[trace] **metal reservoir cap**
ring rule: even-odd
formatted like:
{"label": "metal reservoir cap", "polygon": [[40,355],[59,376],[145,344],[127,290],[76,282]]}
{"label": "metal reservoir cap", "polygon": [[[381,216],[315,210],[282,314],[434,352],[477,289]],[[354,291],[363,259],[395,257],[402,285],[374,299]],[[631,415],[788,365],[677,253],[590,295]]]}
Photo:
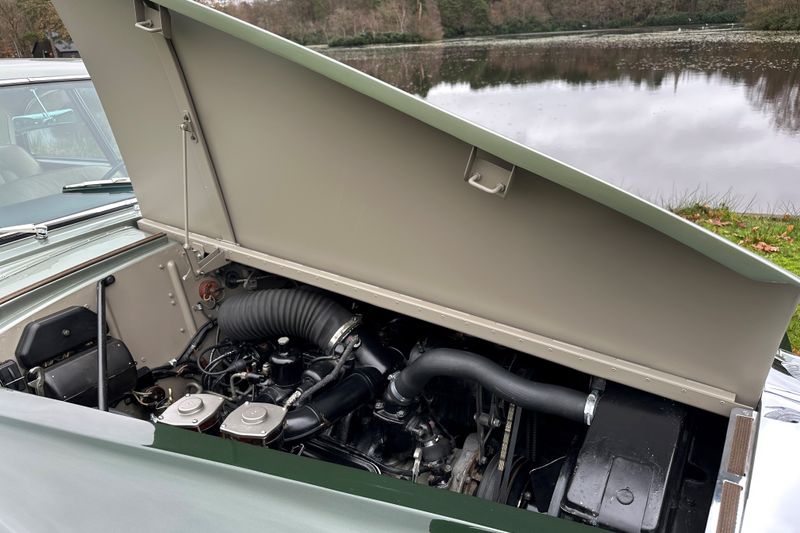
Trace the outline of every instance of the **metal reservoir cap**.
{"label": "metal reservoir cap", "polygon": [[160,423],[202,431],[213,425],[217,421],[224,398],[216,395],[200,393],[202,394],[189,394],[177,400],[164,411],[156,420]]}
{"label": "metal reservoir cap", "polygon": [[265,403],[256,403],[246,402],[228,414],[220,428],[222,433],[240,440],[260,440],[265,444],[271,441],[280,433],[286,414],[286,409],[276,405]]}

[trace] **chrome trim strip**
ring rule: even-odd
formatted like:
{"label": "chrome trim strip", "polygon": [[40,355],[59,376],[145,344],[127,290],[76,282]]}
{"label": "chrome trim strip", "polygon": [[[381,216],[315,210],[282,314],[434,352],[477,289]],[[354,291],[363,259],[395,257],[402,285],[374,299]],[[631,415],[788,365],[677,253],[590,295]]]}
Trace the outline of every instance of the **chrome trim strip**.
{"label": "chrome trim strip", "polygon": [[[72,222],[76,222],[84,219],[114,211],[123,208],[137,205],[139,201],[135,198],[131,198],[78,212],[58,218],[36,223],[35,226],[44,226],[49,232],[53,227]],[[0,245],[31,234],[27,232],[21,231],[22,232],[4,234],[0,240]]]}
{"label": "chrome trim strip", "polygon": [[19,78],[3,80],[0,80],[0,87],[34,84],[53,83],[59,82],[82,81],[86,81],[91,79],[90,75],[88,74],[78,76],[72,75],[54,76],[35,78]]}
{"label": "chrome trim strip", "polygon": [[[734,531],[738,533],[742,527],[745,504],[749,487],[750,475],[755,447],[755,436],[758,430],[759,421],[758,412],[750,409],[734,408],[731,412],[722,455],[720,468],[706,526],[706,533],[718,533],[723,491],[725,484],[733,484],[742,487],[742,494],[738,501],[736,523]],[[747,458],[744,470],[744,475],[737,475],[728,471],[728,467],[733,447],[737,424],[740,417],[753,419],[748,438],[747,449]]]}

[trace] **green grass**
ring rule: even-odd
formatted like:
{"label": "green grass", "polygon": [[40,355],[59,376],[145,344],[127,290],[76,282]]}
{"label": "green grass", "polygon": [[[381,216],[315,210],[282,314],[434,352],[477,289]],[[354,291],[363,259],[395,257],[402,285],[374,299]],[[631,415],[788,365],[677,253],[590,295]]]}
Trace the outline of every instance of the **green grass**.
{"label": "green grass", "polygon": [[[714,206],[704,203],[695,203],[688,206],[672,209],[676,214],[760,255],[791,272],[800,275],[800,217],[787,215],[783,216],[762,216],[741,214],[733,211],[725,204]],[[800,307],[795,312],[788,329],[788,336],[796,352],[800,346]]]}

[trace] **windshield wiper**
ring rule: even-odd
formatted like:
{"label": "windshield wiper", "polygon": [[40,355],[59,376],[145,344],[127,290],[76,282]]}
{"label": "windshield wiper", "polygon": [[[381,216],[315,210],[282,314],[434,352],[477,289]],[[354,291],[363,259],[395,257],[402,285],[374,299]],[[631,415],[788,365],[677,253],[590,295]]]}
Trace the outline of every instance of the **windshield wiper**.
{"label": "windshield wiper", "polygon": [[20,225],[10,226],[4,227],[0,227],[0,239],[15,235],[28,234],[32,234],[38,240],[43,240],[47,238],[48,232],[48,227],[43,224],[24,224]]}
{"label": "windshield wiper", "polygon": [[62,188],[62,193],[85,192],[98,192],[121,191],[133,191],[130,177],[120,177],[116,178],[95,180],[86,181],[73,184],[64,185]]}

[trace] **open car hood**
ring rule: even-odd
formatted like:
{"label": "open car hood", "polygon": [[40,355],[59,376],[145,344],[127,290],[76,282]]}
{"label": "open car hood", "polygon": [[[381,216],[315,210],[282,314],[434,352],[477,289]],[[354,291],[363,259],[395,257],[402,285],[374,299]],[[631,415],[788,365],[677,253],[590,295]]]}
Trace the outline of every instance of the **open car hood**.
{"label": "open car hood", "polygon": [[83,55],[114,130],[141,205],[142,227],[182,238],[184,228],[183,145],[186,141],[190,243],[195,247],[215,247],[239,261],[258,261],[261,267],[497,342],[565,365],[721,413],[757,403],[772,360],[800,294],[799,278],[656,206],[560,162],[450,114],[327,57],[194,2],[182,0],[54,0]]}

